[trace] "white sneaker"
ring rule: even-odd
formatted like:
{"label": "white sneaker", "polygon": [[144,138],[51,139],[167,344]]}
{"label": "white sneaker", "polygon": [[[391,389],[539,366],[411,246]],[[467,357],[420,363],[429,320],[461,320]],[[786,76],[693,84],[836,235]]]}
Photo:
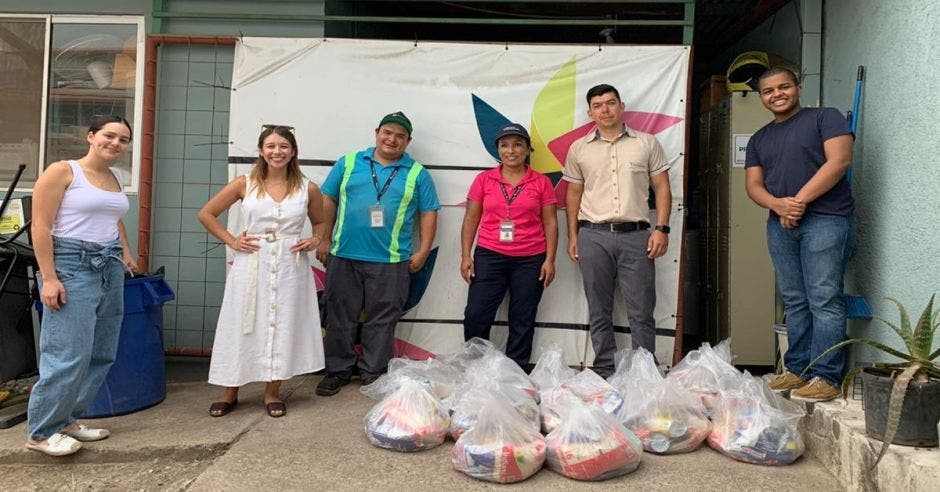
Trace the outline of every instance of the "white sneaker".
{"label": "white sneaker", "polygon": [[110,433],[108,430],[99,428],[90,428],[80,423],[76,428],[69,430],[64,430],[61,432],[79,441],[85,442],[98,441],[109,437]]}
{"label": "white sneaker", "polygon": [[79,441],[61,433],[56,433],[45,440],[36,442],[29,439],[25,445],[26,448],[38,451],[51,456],[63,456],[72,454],[81,449],[82,445]]}

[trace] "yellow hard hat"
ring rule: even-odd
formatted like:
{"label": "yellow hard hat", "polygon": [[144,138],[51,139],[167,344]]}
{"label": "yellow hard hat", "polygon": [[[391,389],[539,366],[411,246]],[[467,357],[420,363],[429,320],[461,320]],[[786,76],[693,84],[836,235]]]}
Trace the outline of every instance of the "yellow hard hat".
{"label": "yellow hard hat", "polygon": [[797,65],[777,55],[761,51],[748,51],[737,56],[728,68],[726,76],[726,85],[729,92],[740,91],[758,91],[758,79],[761,74],[772,67],[780,67],[790,69],[799,79],[800,71]]}

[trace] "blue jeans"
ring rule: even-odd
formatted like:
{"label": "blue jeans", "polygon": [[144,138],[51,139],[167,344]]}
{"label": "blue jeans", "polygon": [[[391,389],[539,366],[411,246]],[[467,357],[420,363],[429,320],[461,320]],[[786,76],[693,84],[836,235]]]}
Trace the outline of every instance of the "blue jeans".
{"label": "blue jeans", "polygon": [[[771,217],[767,224],[768,245],[776,274],[778,287],[785,306],[788,346],[784,363],[789,372],[800,375],[814,359],[831,347],[845,339],[846,314],[843,296],[843,279],[846,263],[854,246],[854,222],[852,217],[815,214],[806,214],[795,229],[783,229],[777,217]],[[818,377],[837,387],[843,380],[845,365],[845,348],[829,354],[810,367],[804,378]]]}
{"label": "blue jeans", "polygon": [[539,279],[546,254],[517,257],[510,256],[477,246],[474,253],[474,276],[469,287],[464,322],[464,332],[465,340],[475,337],[489,339],[491,330],[497,311],[505,296],[507,290],[509,291],[508,332],[506,355],[523,368],[527,367],[531,353],[538,307],[543,291],[543,282]]}
{"label": "blue jeans", "polygon": [[31,393],[28,409],[28,438],[38,441],[46,439],[64,427],[75,422],[93,401],[115,358],[123,315],[123,275],[122,250],[118,241],[105,245],[80,240],[54,237],[53,242],[56,273],[65,290],[66,302],[57,311],[46,307],[43,312],[40,339],[39,379]]}

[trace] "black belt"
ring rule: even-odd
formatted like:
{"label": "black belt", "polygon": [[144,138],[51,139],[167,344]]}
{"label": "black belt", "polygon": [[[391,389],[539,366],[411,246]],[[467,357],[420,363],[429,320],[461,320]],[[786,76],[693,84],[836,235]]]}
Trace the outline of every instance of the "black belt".
{"label": "black belt", "polygon": [[641,221],[637,222],[600,223],[595,223],[584,220],[580,220],[578,226],[591,229],[607,230],[613,232],[630,232],[640,230],[645,230],[650,228],[650,223]]}

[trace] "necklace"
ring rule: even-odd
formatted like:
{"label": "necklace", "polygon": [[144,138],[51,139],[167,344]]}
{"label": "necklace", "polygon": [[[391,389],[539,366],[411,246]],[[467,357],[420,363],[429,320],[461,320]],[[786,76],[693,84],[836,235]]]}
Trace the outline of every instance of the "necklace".
{"label": "necklace", "polygon": [[86,180],[90,182],[95,187],[107,191],[120,191],[120,187],[110,170],[103,172],[99,171],[95,171],[82,167],[82,170]]}

